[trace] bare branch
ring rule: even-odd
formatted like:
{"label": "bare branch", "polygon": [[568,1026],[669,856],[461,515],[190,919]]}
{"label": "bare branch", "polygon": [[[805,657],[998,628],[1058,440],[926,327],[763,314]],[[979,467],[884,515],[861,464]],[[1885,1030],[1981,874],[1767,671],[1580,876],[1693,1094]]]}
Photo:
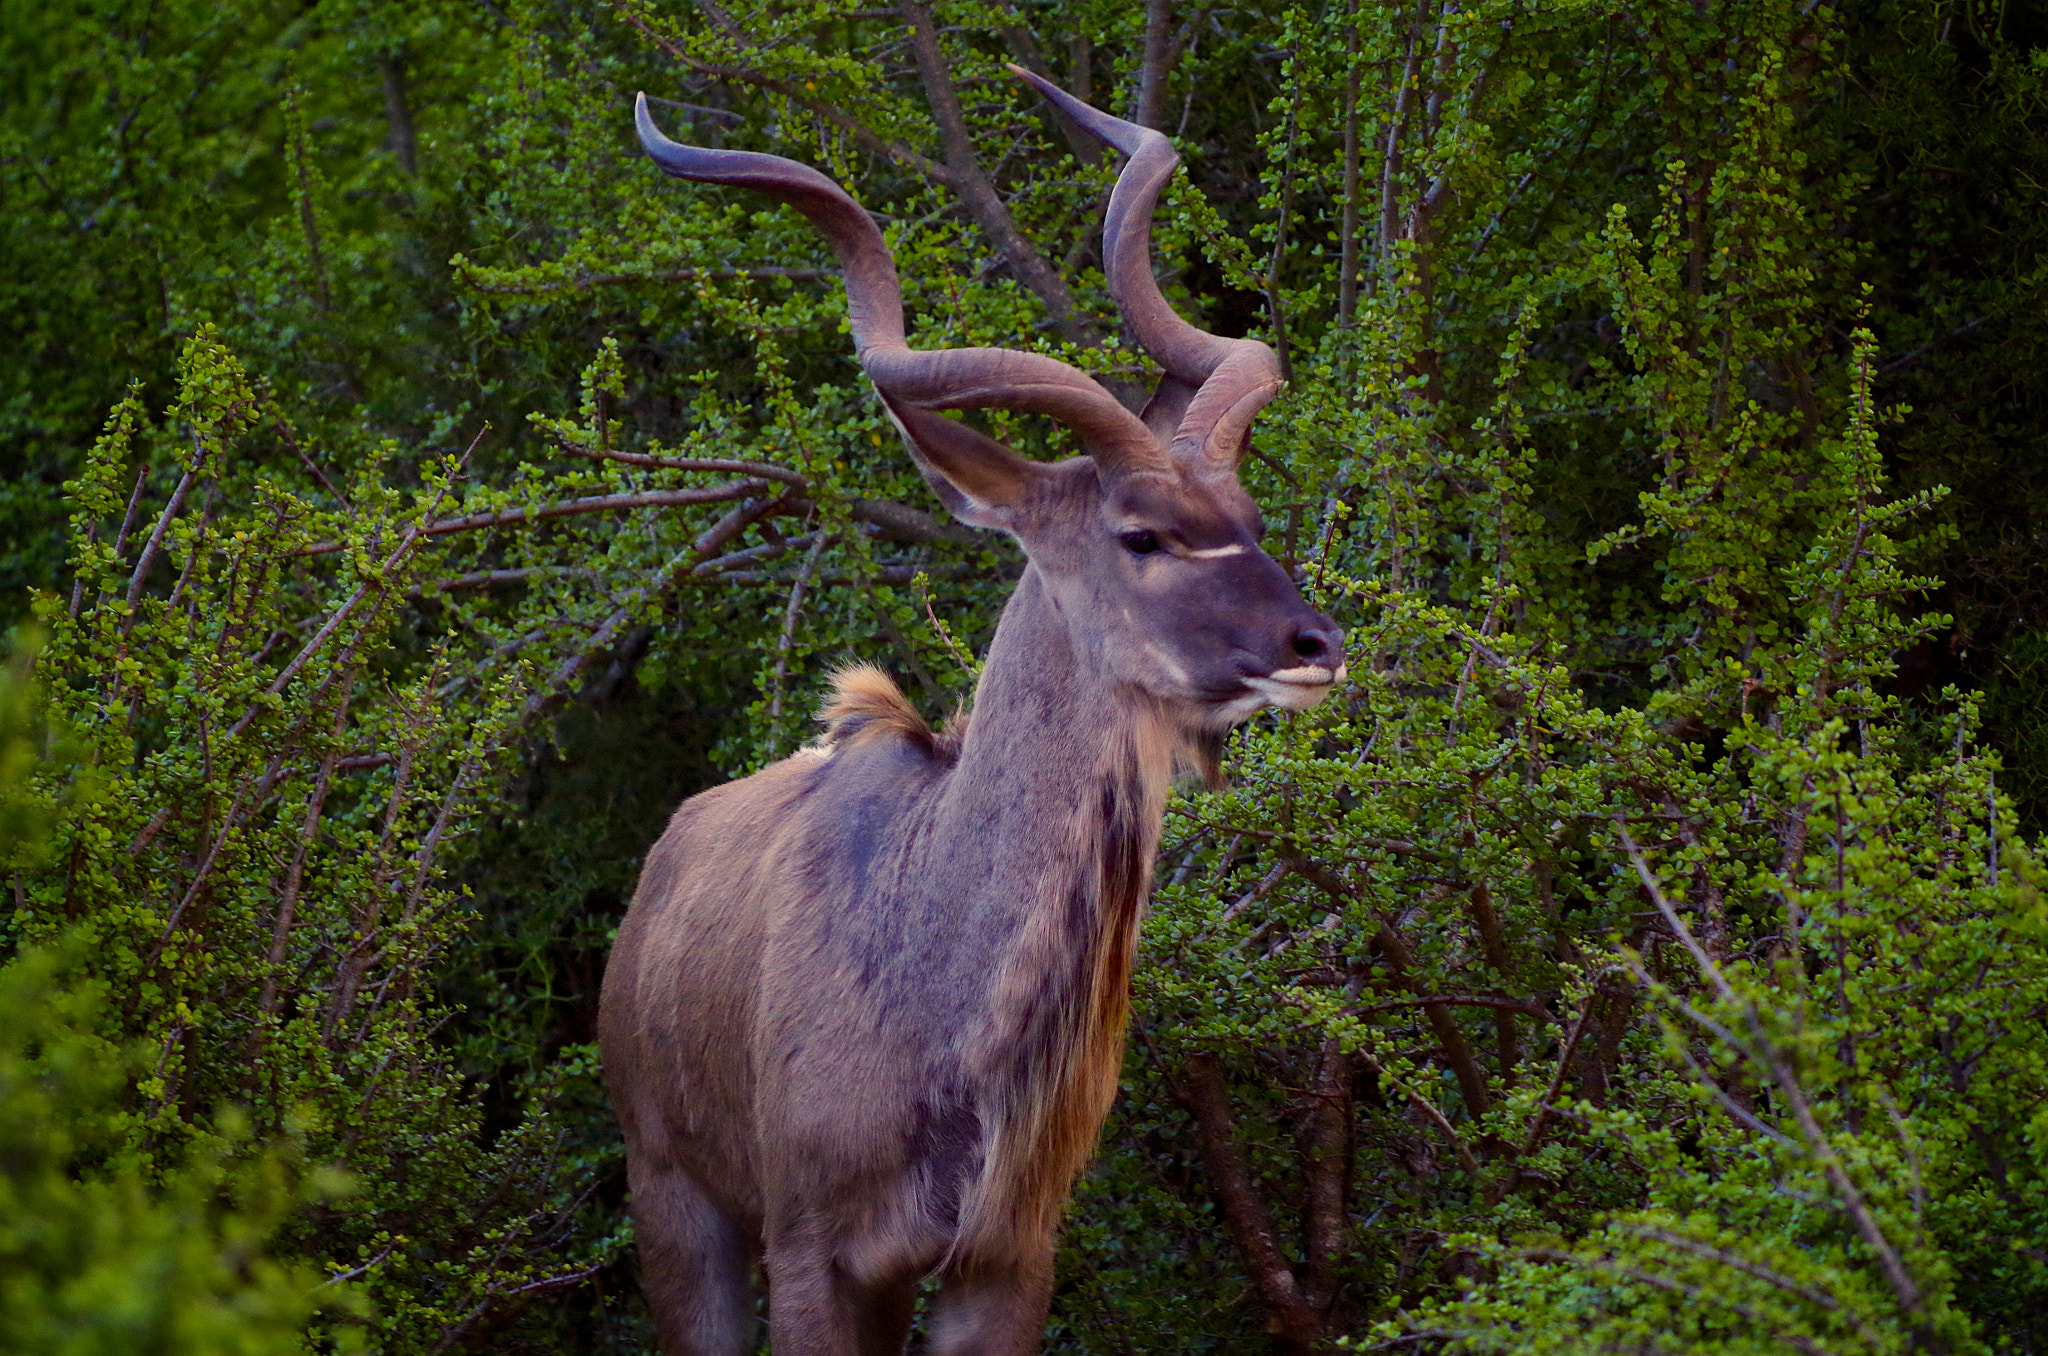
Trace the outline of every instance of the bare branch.
{"label": "bare branch", "polygon": [[252,810],[261,806],[278,781],[286,758],[285,754],[277,754],[252,792],[246,781],[238,785],[234,799],[203,861],[195,873],[185,893],[168,917],[162,934],[150,952],[148,963],[154,965],[190,907],[202,894],[224,849],[241,825],[243,805],[248,804]]}
{"label": "bare branch", "polygon": [[159,552],[168,528],[177,515],[208,456],[208,450],[194,432],[193,437],[196,454],[192,467],[184,472],[159,517],[150,537],[138,557],[126,596],[127,605],[132,609],[139,600],[147,573]]}
{"label": "bare branch", "polygon": [[572,567],[550,566],[537,566],[476,572],[421,585],[415,592],[441,591],[446,592],[466,589],[499,587],[522,583],[537,578],[569,578],[596,580],[602,578],[597,571]]}
{"label": "bare branch", "polygon": [[964,526],[943,523],[924,511],[894,502],[857,498],[849,501],[849,512],[854,519],[879,529],[882,536],[906,544],[923,544],[941,542],[972,545],[986,540],[981,534]]}
{"label": "bare branch", "polygon": [[1552,1078],[1532,1117],[1527,1134],[1515,1156],[1517,1160],[1527,1158],[1539,1146],[1555,1101],[1569,1072],[1572,1060],[1590,1022],[1597,991],[1588,994],[1579,1016],[1572,1026],[1559,1051]]}
{"label": "bare branch", "polygon": [[1523,1014],[1555,1023],[1560,1019],[1538,1003],[1493,995],[1457,994],[1433,994],[1422,996],[1389,1000],[1350,1010],[1359,1015],[1411,1006],[1445,1005],[1483,1007],[1505,1012]]}
{"label": "bare branch", "polygon": [[[1010,0],[996,0],[997,6],[1011,21],[999,26],[999,31],[1019,64],[1050,83],[1061,83],[1046,60],[1034,37]],[[1103,147],[1062,109],[1049,103],[1046,107],[1078,164],[1093,165],[1101,156]],[[1069,92],[1084,102],[1089,100],[1089,90],[1069,88]]]}
{"label": "bare branch", "polygon": [[783,626],[778,642],[772,685],[772,696],[769,711],[771,721],[780,721],[790,658],[806,589],[819,558],[831,539],[830,533],[817,533],[792,584],[788,597]]}
{"label": "bare branch", "polygon": [[1638,1236],[1657,1241],[1712,1261],[1755,1278],[1824,1309],[1841,1315],[1874,1350],[1882,1350],[1886,1344],[1882,1336],[1831,1295],[1803,1284],[1775,1270],[1699,1240],[1651,1226],[1623,1223],[1616,1226]]}
{"label": "bare branch", "polygon": [[1620,839],[1648,896],[1675,934],[1693,957],[1703,976],[1713,985],[1718,996],[1724,1001],[1733,1002],[1736,996],[1726,981],[1720,969],[1664,895],[1659,882],[1649,867],[1642,852],[1629,834],[1625,823],[1618,818],[1614,822]]}
{"label": "bare branch", "polygon": [[1836,1194],[1836,1203],[1877,1258],[1880,1270],[1900,1309],[1913,1321],[1917,1337],[1932,1351],[1946,1351],[1946,1344],[1925,1320],[1923,1299],[1916,1283],[1827,1138],[1787,1051],[1767,1033],[1753,1005],[1742,1003],[1716,962],[1708,955],[1670,905],[1624,824],[1616,819],[1617,832],[1648,894],[1690,952],[1721,999],[1732,1006],[1740,1004],[1747,1014],[1761,1060],[1797,1124],[1807,1152]]}
{"label": "bare branch", "polygon": [[[752,69],[704,62],[664,36],[654,31],[640,14],[622,4],[614,11],[628,24],[677,61],[702,74],[771,91],[845,131],[865,149],[911,167],[944,186],[958,190],[953,173],[949,168],[886,138],[841,109],[797,85]],[[728,19],[720,27],[740,46],[754,45]]]}
{"label": "bare branch", "polygon": [[1400,1079],[1396,1078],[1367,1051],[1362,1048],[1355,1052],[1358,1058],[1380,1076],[1395,1084],[1417,1109],[1423,1112],[1442,1132],[1465,1170],[1475,1183],[1483,1181],[1480,1165],[1448,1119],[1436,1105]]}
{"label": "bare branch", "polygon": [[911,31],[911,45],[943,147],[952,187],[1019,281],[1043,303],[1054,332],[1077,344],[1094,344],[1093,328],[1080,318],[1068,284],[1022,233],[975,155],[967,123],[927,4],[922,0],[899,0],[899,10]]}
{"label": "bare branch", "polygon": [[[227,732],[225,737],[232,740],[248,729],[269,705],[269,699],[281,694],[371,592],[383,592],[390,573],[425,539],[424,525],[412,528],[391,552],[332,615]],[[462,456],[460,464],[465,466],[491,426],[485,423]],[[437,508],[444,487],[429,510]]]}
{"label": "bare branch", "polygon": [[797,472],[769,464],[741,460],[685,458],[672,458],[614,450],[609,448],[586,448],[558,441],[559,449],[568,454],[592,460],[603,460],[647,468],[732,473],[788,484],[802,490],[808,490],[808,479]]}
{"label": "bare branch", "polygon": [[1204,1051],[1189,1058],[1176,1085],[1177,1096],[1194,1120],[1203,1159],[1219,1198],[1233,1242],[1246,1261],[1276,1334],[1294,1350],[1310,1350],[1324,1335],[1323,1317],[1311,1306],[1277,1242],[1271,1221],[1246,1163],[1232,1141],[1232,1123],[1228,1093],[1216,1055]]}
{"label": "bare branch", "polygon": [[[1467,1041],[1443,1002],[1435,1001],[1414,974],[1413,955],[1406,942],[1392,926],[1381,919],[1376,939],[1388,966],[1402,986],[1416,994],[1440,1046],[1457,1079],[1463,1100],[1474,1118],[1485,1115],[1491,1103],[1484,1076]],[[1297,868],[1302,875],[1345,906],[1360,902],[1339,878],[1318,864],[1306,861]]]}
{"label": "bare branch", "polygon": [[[408,541],[474,530],[519,525],[561,517],[653,507],[668,507],[720,502],[747,498],[768,488],[760,479],[745,479],[716,486],[596,496],[558,503],[531,510],[515,508],[428,523],[414,530]],[[295,554],[313,556],[338,553],[347,547],[345,542],[327,541],[303,548]]]}
{"label": "bare branch", "polygon": [[[286,957],[290,933],[295,923],[296,902],[302,885],[308,856],[316,837],[331,779],[341,759],[331,753],[323,759],[308,801],[295,854],[279,897],[267,969],[258,1008],[266,1017],[275,1011],[280,972]],[[348,700],[345,692],[337,707],[333,732],[337,740],[345,728]]]}
{"label": "bare branch", "polygon": [[465,284],[471,291],[491,295],[533,296],[570,290],[585,291],[597,287],[652,282],[721,281],[738,279],[804,281],[819,281],[841,277],[837,270],[809,267],[761,267],[681,268],[635,272],[596,274],[584,272],[556,281],[527,284],[481,281],[475,269],[465,265],[457,269]]}

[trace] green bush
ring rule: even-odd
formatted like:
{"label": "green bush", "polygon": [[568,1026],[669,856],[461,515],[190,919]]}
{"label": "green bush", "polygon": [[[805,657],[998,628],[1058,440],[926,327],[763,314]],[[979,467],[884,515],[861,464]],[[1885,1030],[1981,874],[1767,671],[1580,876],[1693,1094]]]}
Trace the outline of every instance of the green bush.
{"label": "green bush", "polygon": [[75,957],[60,951],[30,951],[0,966],[0,1351],[47,1356],[250,1356],[304,1352],[325,1334],[338,1350],[362,1349],[355,1328],[328,1328],[324,1319],[353,1320],[354,1295],[276,1247],[280,1233],[301,1210],[343,1195],[343,1178],[303,1171],[296,1142],[259,1149],[249,1143],[245,1116],[212,1116],[208,1137],[168,1163],[132,1148],[133,1086],[146,1069],[139,1052],[110,1045],[89,986],[78,983]]}

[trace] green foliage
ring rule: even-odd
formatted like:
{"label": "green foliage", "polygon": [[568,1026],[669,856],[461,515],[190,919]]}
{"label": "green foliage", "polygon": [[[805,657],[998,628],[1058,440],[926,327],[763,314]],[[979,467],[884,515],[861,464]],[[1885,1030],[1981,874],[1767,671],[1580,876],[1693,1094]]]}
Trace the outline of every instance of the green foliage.
{"label": "green foliage", "polygon": [[[481,681],[468,700],[446,691],[447,647],[414,649],[393,616],[418,572],[419,525],[445,499],[454,458],[409,494],[357,479],[339,511],[300,498],[241,451],[257,438],[294,436],[237,362],[204,330],[183,353],[178,397],[160,423],[127,401],[73,483],[77,581],[71,600],[44,594],[36,606],[50,639],[39,660],[55,711],[78,738],[93,794],[73,797],[54,829],[46,870],[20,873],[11,930],[20,944],[77,946],[78,971],[106,995],[95,1028],[110,1043],[141,1042],[148,1053],[111,1149],[146,1166],[184,1161],[217,1136],[208,1108],[239,1103],[258,1137],[296,1131],[309,1158],[343,1168],[360,1189],[293,1215],[282,1231],[286,1251],[359,1279],[379,1350],[425,1349],[490,1317],[506,1296],[554,1287],[601,1238],[565,1248],[561,1225],[576,1203],[546,1111],[553,1086],[533,1087],[525,1115],[489,1136],[476,1090],[462,1088],[433,1029],[448,1016],[433,990],[433,967],[466,927],[458,894],[444,883],[438,855],[465,831],[526,694],[503,680]],[[175,461],[183,475],[156,521],[109,529],[135,460]],[[201,512],[178,514],[199,488]]]}
{"label": "green foliage", "polygon": [[[250,1153],[245,1120],[227,1116],[175,1166],[157,1164],[128,1148],[132,1120],[124,1094],[144,1066],[140,1051],[122,1052],[97,1034],[98,1014],[55,953],[30,951],[0,969],[0,1222],[0,1351],[28,1353],[161,1353],[179,1356],[254,1356],[305,1351],[309,1324],[323,1312],[349,1318],[351,1291],[326,1289],[311,1266],[269,1255],[274,1240],[299,1210],[344,1194],[338,1174],[304,1173],[296,1142]],[[357,1348],[343,1329],[339,1349]]]}
{"label": "green foliage", "polygon": [[[297,1210],[346,1193],[346,1180],[329,1171],[306,1172],[295,1133],[265,1148],[250,1145],[246,1118],[230,1113],[180,1163],[157,1164],[125,1147],[134,1120],[127,1092],[144,1068],[142,1050],[110,1044],[104,1036],[96,986],[80,981],[77,942],[68,940],[54,950],[26,952],[0,965],[0,1352],[173,1353],[203,1356],[303,1351],[309,1322],[324,1312],[344,1318],[358,1307],[351,1289],[324,1287],[312,1269],[271,1257],[265,1249]],[[62,765],[69,751],[50,729],[29,673],[35,646],[26,644],[0,679],[0,847],[16,870],[38,861],[54,815],[28,787],[34,766]]]}

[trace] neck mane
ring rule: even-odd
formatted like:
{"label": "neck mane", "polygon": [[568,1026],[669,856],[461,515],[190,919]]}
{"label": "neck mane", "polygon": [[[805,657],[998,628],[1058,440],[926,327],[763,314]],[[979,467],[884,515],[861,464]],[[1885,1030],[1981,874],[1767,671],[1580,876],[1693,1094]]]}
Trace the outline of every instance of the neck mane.
{"label": "neck mane", "polygon": [[936,808],[935,831],[968,850],[952,864],[991,947],[985,1022],[965,1037],[967,1062],[999,1090],[999,1104],[985,1109],[984,1186],[1010,1190],[970,1192],[963,1209],[960,1240],[994,1242],[1020,1225],[1051,1226],[1093,1143],[1118,1081],[1128,1009],[1129,977],[1140,911],[1148,893],[1179,736],[1178,724],[1150,697],[1113,685],[1095,656],[1082,652],[1037,569],[1029,568],[1006,606],[976,694],[975,710]]}

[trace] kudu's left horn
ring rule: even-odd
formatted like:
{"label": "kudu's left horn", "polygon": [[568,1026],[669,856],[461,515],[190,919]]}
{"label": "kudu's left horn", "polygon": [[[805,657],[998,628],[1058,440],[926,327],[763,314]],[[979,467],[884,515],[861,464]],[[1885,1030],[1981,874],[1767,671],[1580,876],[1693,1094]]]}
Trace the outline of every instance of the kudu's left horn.
{"label": "kudu's left horn", "polygon": [[900,284],[889,249],[874,221],[844,190],[814,169],[776,155],[694,147],[671,141],[655,126],[644,92],[636,100],[636,124],[643,148],[665,173],[688,180],[744,187],[786,203],[803,213],[830,242],[842,265],[854,342],[863,368],[879,390],[892,401],[918,409],[998,408],[1046,414],[1077,430],[1100,465],[1116,474],[1165,466],[1165,453],[1143,423],[1088,374],[1047,355],[999,348],[965,348],[916,352],[906,343]]}

